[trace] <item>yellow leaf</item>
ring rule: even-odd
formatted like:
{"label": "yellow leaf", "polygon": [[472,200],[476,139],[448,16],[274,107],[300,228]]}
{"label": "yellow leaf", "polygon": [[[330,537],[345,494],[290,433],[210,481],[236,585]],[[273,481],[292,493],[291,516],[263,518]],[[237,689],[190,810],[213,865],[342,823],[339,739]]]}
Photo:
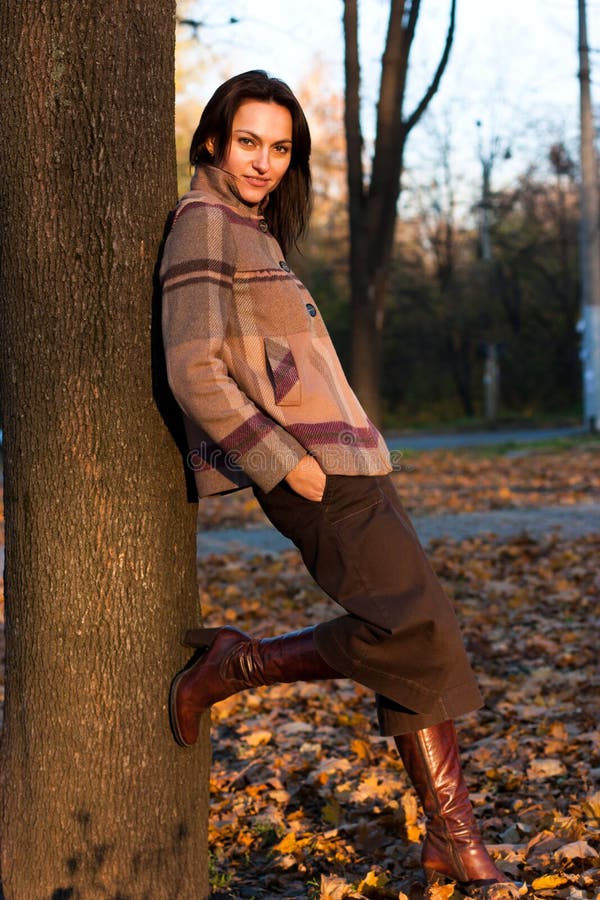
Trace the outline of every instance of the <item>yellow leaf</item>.
{"label": "yellow leaf", "polygon": [[582,804],[582,808],[587,816],[591,818],[600,818],[600,792],[597,792],[586,798],[586,799]]}
{"label": "yellow leaf", "polygon": [[540,877],[536,879],[532,882],[532,888],[535,890],[545,890],[559,887],[567,883],[568,879],[560,875],[553,874]]}
{"label": "yellow leaf", "polygon": [[405,822],[407,826],[415,825],[417,821],[417,816],[418,814],[416,797],[411,793],[405,792],[402,796],[401,801],[404,814]]}
{"label": "yellow leaf", "polygon": [[252,732],[244,737],[245,742],[254,747],[262,744],[266,744],[272,739],[272,732],[267,730],[257,730]]}
{"label": "yellow leaf", "polygon": [[355,739],[351,741],[350,749],[362,760],[369,760],[371,757],[371,748],[368,742],[360,739]]}
{"label": "yellow leaf", "polygon": [[274,850],[284,855],[290,854],[297,849],[297,843],[295,834],[291,832],[272,848]]}
{"label": "yellow leaf", "polygon": [[406,827],[406,834],[407,840],[411,843],[419,843],[421,838],[422,832],[421,828],[415,824]]}
{"label": "yellow leaf", "polygon": [[454,884],[449,884],[445,885],[433,885],[427,888],[427,892],[426,894],[427,900],[449,900],[454,893],[455,888]]}
{"label": "yellow leaf", "polygon": [[383,873],[377,873],[374,871],[370,871],[361,881],[358,886],[358,892],[360,893],[369,887],[384,887],[389,881],[388,877]]}

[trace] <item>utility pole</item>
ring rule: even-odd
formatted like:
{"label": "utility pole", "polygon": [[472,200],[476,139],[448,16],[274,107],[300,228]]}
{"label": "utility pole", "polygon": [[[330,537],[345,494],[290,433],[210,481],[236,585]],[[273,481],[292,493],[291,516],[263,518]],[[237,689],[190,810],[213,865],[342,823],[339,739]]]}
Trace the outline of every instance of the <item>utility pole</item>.
{"label": "utility pole", "polygon": [[580,255],[581,262],[582,312],[580,327],[582,334],[583,413],[584,423],[592,432],[600,428],[600,213],[599,208],[597,162],[595,150],[590,81],[590,72],[585,0],[578,0],[579,28],[580,134],[581,196]]}
{"label": "utility pole", "polygon": [[[480,235],[481,257],[486,269],[489,294],[491,299],[493,292],[493,264],[491,235],[492,203],[491,177],[494,164],[500,150],[500,142],[497,135],[492,138],[488,151],[484,152],[482,139],[480,130],[479,147],[479,155],[482,166],[482,190]],[[497,420],[499,403],[500,383],[500,370],[498,348],[492,325],[491,333],[485,343],[485,358],[483,378],[484,404],[484,415],[487,422],[493,426]],[[510,149],[506,148],[503,155],[505,159],[510,158]],[[482,130],[482,120],[476,120],[477,129]]]}

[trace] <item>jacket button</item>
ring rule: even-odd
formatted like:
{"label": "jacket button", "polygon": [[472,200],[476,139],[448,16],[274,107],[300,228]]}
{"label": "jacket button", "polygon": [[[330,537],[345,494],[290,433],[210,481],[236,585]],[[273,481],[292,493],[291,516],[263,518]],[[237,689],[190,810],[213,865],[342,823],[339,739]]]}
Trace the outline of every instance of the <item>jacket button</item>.
{"label": "jacket button", "polygon": [[282,270],[286,272],[290,272],[291,270],[288,264],[283,260],[279,262],[279,265]]}
{"label": "jacket button", "polygon": [[265,233],[268,231],[268,224],[266,220],[262,219],[258,221],[258,226],[261,231]]}
{"label": "jacket button", "polygon": [[308,312],[311,317],[315,317],[317,315],[317,311],[314,305],[310,303],[306,303],[306,308]]}

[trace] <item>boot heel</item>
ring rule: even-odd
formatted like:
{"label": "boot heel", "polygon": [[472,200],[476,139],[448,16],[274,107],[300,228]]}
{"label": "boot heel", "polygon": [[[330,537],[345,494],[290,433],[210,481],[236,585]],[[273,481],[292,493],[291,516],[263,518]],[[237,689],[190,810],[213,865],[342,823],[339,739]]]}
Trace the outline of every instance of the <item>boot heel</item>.
{"label": "boot heel", "polygon": [[222,629],[219,627],[208,628],[188,629],[182,634],[181,641],[182,645],[197,648],[209,648],[214,641],[217,635]]}
{"label": "boot heel", "polygon": [[444,886],[455,880],[450,877],[445,875],[445,874],[429,868],[425,868],[424,871],[427,887],[432,887]]}

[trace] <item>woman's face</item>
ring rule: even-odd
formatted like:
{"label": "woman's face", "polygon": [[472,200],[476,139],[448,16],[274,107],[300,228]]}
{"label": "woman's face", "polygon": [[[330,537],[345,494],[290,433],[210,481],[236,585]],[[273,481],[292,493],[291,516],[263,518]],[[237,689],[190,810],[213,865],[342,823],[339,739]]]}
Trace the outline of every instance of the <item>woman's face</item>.
{"label": "woman's face", "polygon": [[[234,115],[230,146],[220,167],[235,177],[239,194],[246,203],[254,205],[259,203],[277,187],[290,165],[292,146],[292,118],[288,109],[274,102],[248,100],[241,103]],[[209,140],[207,145],[209,152],[214,151]]]}

